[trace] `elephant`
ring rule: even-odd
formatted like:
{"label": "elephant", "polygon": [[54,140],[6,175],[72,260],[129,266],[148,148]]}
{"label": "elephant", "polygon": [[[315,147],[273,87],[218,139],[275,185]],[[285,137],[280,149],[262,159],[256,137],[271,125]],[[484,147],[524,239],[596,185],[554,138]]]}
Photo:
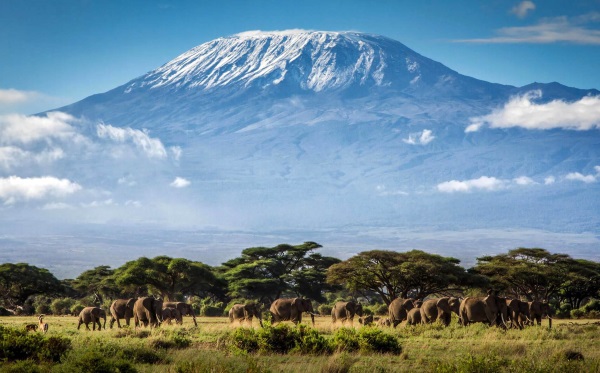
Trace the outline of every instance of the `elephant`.
{"label": "elephant", "polygon": [[481,322],[489,324],[491,326],[501,326],[506,329],[505,319],[506,321],[507,310],[505,298],[498,297],[495,291],[488,291],[488,296],[484,298],[467,297],[461,302],[459,310],[459,322],[465,326],[475,322]]}
{"label": "elephant", "polygon": [[198,326],[197,323],[194,311],[192,305],[188,304],[184,302],[164,302],[163,305],[164,308],[175,308],[179,311],[180,315],[180,316],[177,323],[182,324],[182,316],[188,316],[186,315],[192,316],[193,322],[196,327]]}
{"label": "elephant", "polygon": [[396,298],[390,304],[388,308],[389,319],[394,328],[403,321],[407,319],[407,312],[414,308],[414,300],[410,299]]}
{"label": "elephant", "polygon": [[523,324],[521,323],[520,310],[520,300],[514,299],[506,298],[507,314],[508,316],[507,321],[510,320],[510,324],[511,328],[523,329]]}
{"label": "elephant", "polygon": [[410,325],[416,325],[422,323],[421,310],[420,308],[412,308],[414,309],[409,310],[407,314],[407,326]]}
{"label": "elephant", "polygon": [[382,318],[378,320],[377,321],[376,326],[379,327],[387,327],[391,326],[391,322],[389,318]]}
{"label": "elephant", "polygon": [[80,329],[81,324],[85,324],[87,330],[90,330],[88,324],[91,322],[93,326],[93,330],[95,331],[96,322],[97,323],[100,331],[102,329],[102,325],[100,321],[102,319],[104,319],[104,329],[106,324],[106,313],[103,309],[96,307],[85,307],[79,314],[78,325],[77,329]]}
{"label": "elephant", "polygon": [[136,299],[133,298],[128,299],[118,299],[113,302],[110,307],[110,315],[111,313],[110,325],[111,330],[116,320],[119,329],[121,328],[120,319],[125,319],[126,326],[130,326],[130,319],[133,318],[133,307],[135,303]]}
{"label": "elephant", "polygon": [[422,323],[432,323],[438,320],[445,326],[449,326],[451,319],[451,313],[453,312],[458,315],[460,306],[460,299],[455,297],[444,297],[442,298],[435,298],[424,301],[420,309],[420,315]]}
{"label": "elephant", "polygon": [[363,316],[359,317],[359,322],[361,325],[368,326],[374,323],[374,316],[372,315],[366,315],[368,316]]}
{"label": "elephant", "polygon": [[531,320],[529,308],[529,303],[524,301],[518,300],[519,309],[519,313],[518,320],[519,324],[523,326],[531,324]]}
{"label": "elephant", "polygon": [[541,319],[544,317],[548,317],[549,324],[549,328],[553,327],[552,326],[552,309],[547,302],[534,301],[528,302],[529,308],[530,317],[532,324],[537,323],[538,326],[541,326]]}
{"label": "elephant", "polygon": [[355,314],[362,318],[363,314],[363,309],[361,304],[351,301],[347,302],[336,302],[331,312],[332,322],[335,324],[337,320],[341,321],[343,326],[346,321],[350,321],[350,324],[353,325],[353,321]]}
{"label": "elephant", "polygon": [[141,297],[143,298],[138,298],[134,304],[133,310],[135,327],[139,327],[141,323],[145,326],[158,327],[162,321],[162,317],[163,301],[152,297]]}
{"label": "elephant", "polygon": [[238,320],[241,325],[244,321],[248,321],[251,326],[253,317],[258,318],[260,326],[263,327],[261,315],[256,303],[250,302],[252,303],[241,304],[237,304],[233,305],[229,312],[229,320],[232,324],[234,320]]}
{"label": "elephant", "polygon": [[163,322],[169,324],[170,326],[172,319],[173,321],[174,319],[177,324],[181,324],[182,323],[182,319],[181,314],[178,309],[174,308],[165,307],[162,311],[162,318]]}
{"label": "elephant", "polygon": [[291,321],[295,324],[302,322],[302,313],[306,312],[311,315],[312,325],[314,328],[314,311],[310,299],[302,298],[281,298],[275,300],[271,305],[270,310],[269,310],[272,316],[273,324],[283,321]]}

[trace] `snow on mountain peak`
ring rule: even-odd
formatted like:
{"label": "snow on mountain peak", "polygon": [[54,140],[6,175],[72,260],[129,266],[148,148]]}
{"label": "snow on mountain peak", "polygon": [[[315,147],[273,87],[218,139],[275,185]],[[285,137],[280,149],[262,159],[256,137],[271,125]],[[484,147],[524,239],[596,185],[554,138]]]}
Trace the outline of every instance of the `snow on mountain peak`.
{"label": "snow on mountain peak", "polygon": [[218,39],[199,45],[157,69],[127,84],[125,92],[141,88],[151,88],[168,87],[178,89],[210,90],[219,87],[256,87],[263,89],[268,87],[285,85],[289,88],[319,92],[324,90],[346,88],[356,85],[371,86],[410,85],[420,81],[422,63],[434,62],[417,54],[398,42],[381,36],[351,32],[328,32],[293,29],[282,31],[249,31]]}

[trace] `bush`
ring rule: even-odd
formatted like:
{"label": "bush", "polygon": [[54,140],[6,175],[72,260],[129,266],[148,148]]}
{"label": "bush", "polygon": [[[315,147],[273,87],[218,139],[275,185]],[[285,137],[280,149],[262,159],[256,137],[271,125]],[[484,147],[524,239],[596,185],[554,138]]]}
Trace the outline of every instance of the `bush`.
{"label": "bush", "polygon": [[219,307],[212,305],[203,305],[200,311],[200,315],[203,316],[223,316],[224,314],[224,307]]}
{"label": "bush", "polygon": [[38,361],[51,361],[55,362],[59,361],[66,352],[71,349],[71,340],[63,337],[51,337],[47,338],[41,334],[37,333],[29,333],[23,330],[19,330],[0,326],[0,360],[9,361],[32,359]]}
{"label": "bush", "polygon": [[321,304],[317,309],[319,313],[319,314],[327,316],[330,315],[333,308],[331,305],[325,304]]}
{"label": "bush", "polygon": [[103,354],[99,351],[98,351],[91,348],[80,351],[70,353],[62,364],[54,367],[53,371],[57,372],[74,373],[110,373],[114,372],[127,373],[137,372],[130,362],[122,358],[117,358]]}
{"label": "bush", "polygon": [[267,325],[264,328],[257,330],[250,328],[237,328],[228,338],[229,344],[240,350],[251,353],[256,351],[271,353],[279,353],[284,354],[290,352],[296,352],[306,354],[327,354],[332,352],[332,348],[327,339],[318,333],[318,331],[305,325],[300,325],[296,327],[290,327],[284,323],[274,327]]}
{"label": "bush", "polygon": [[52,301],[50,305],[50,309],[53,315],[71,315],[71,308],[75,305],[76,301],[71,298],[57,298]]}
{"label": "bush", "polygon": [[370,327],[366,327],[358,330],[347,328],[341,328],[337,330],[332,339],[333,348],[338,351],[345,351],[349,352],[360,351],[366,353],[373,353],[371,352],[400,354],[402,349],[398,338],[379,329]]}

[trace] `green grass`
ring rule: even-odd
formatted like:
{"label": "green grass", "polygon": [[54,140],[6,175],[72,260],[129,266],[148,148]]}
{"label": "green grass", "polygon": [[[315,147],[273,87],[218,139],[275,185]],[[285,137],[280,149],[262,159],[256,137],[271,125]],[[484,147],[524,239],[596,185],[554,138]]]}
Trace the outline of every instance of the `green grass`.
{"label": "green grass", "polygon": [[[60,363],[49,361],[34,362],[28,361],[0,362],[0,371],[30,371],[51,372],[88,371],[94,367],[92,371],[149,372],[388,372],[404,371],[447,372],[600,372],[600,326],[589,320],[555,320],[553,327],[529,327],[524,330],[503,330],[478,324],[467,327],[458,326],[455,321],[447,328],[437,325],[421,325],[406,328],[403,323],[395,329],[385,329],[385,334],[393,337],[400,341],[401,352],[381,354],[365,348],[352,352],[327,350],[324,354],[308,354],[295,347],[285,354],[277,354],[264,349],[251,354],[234,347],[228,342],[238,324],[230,325],[226,317],[198,317],[198,327],[194,327],[191,318],[184,318],[184,325],[166,325],[154,330],[129,328],[95,331],[77,330],[77,317],[48,317],[44,320],[50,325],[46,337],[65,337],[71,340],[72,349],[61,358]],[[339,325],[332,326],[329,317],[316,317],[317,334],[331,343],[340,336]],[[21,329],[27,324],[36,322],[36,317],[0,317],[0,326]],[[361,335],[368,339],[375,335],[366,330]]]}

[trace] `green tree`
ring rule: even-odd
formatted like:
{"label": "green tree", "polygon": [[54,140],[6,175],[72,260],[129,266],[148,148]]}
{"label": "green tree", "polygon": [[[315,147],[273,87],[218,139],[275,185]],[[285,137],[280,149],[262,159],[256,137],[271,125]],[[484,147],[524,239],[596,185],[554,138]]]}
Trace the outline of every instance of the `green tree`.
{"label": "green tree", "polygon": [[335,288],[326,283],[326,272],[328,267],[340,261],[336,258],[324,256],[314,251],[322,246],[314,242],[306,242],[300,245],[281,244],[274,247],[256,247],[243,250],[242,256],[223,263],[221,269],[228,282],[229,295],[234,298],[258,299],[265,304],[283,296],[305,296],[320,302],[324,300],[323,293]]}
{"label": "green tree", "polygon": [[146,288],[149,292],[159,295],[164,299],[170,301],[181,299],[185,296],[197,296],[201,297],[212,296],[218,297],[223,295],[226,286],[222,279],[217,277],[210,266],[203,263],[182,258],[172,258],[165,256],[159,256],[152,259],[144,257],[128,262],[121,267],[115,270],[114,276],[116,285],[125,287],[130,291],[136,291],[140,296]]}
{"label": "green tree", "polygon": [[573,310],[581,307],[583,301],[588,298],[596,298],[600,297],[600,263],[581,259],[575,259],[569,266],[569,270],[567,278],[561,285],[559,292],[560,298],[568,303]]}
{"label": "green tree", "polygon": [[48,296],[60,294],[63,291],[61,282],[51,273],[47,269],[35,267],[25,263],[18,263],[16,264],[8,263],[0,265],[0,298],[5,308],[15,310],[23,306],[28,297],[35,295],[44,295]]}
{"label": "green tree", "polygon": [[402,253],[394,251],[374,250],[360,253],[344,261],[330,267],[327,273],[327,282],[346,286],[349,290],[358,292],[366,296],[370,292],[374,292],[380,296],[386,304],[390,304],[395,298],[412,296],[416,298],[423,298],[430,294],[446,292],[456,290],[461,286],[469,284],[470,277],[459,264],[460,260],[450,257],[444,257],[417,250]]}
{"label": "green tree", "polygon": [[84,296],[89,295],[94,295],[96,305],[104,303],[104,298],[113,299],[118,298],[122,292],[119,286],[115,283],[114,272],[109,266],[104,265],[83,272],[75,279],[70,282],[71,287]]}
{"label": "green tree", "polygon": [[552,297],[557,296],[561,288],[568,280],[575,261],[567,254],[552,254],[545,249],[537,248],[519,248],[510,251],[506,254],[502,254],[477,258],[477,265],[471,269],[472,272],[487,276],[491,279],[492,286],[515,298],[525,298],[529,300],[547,300]]}

